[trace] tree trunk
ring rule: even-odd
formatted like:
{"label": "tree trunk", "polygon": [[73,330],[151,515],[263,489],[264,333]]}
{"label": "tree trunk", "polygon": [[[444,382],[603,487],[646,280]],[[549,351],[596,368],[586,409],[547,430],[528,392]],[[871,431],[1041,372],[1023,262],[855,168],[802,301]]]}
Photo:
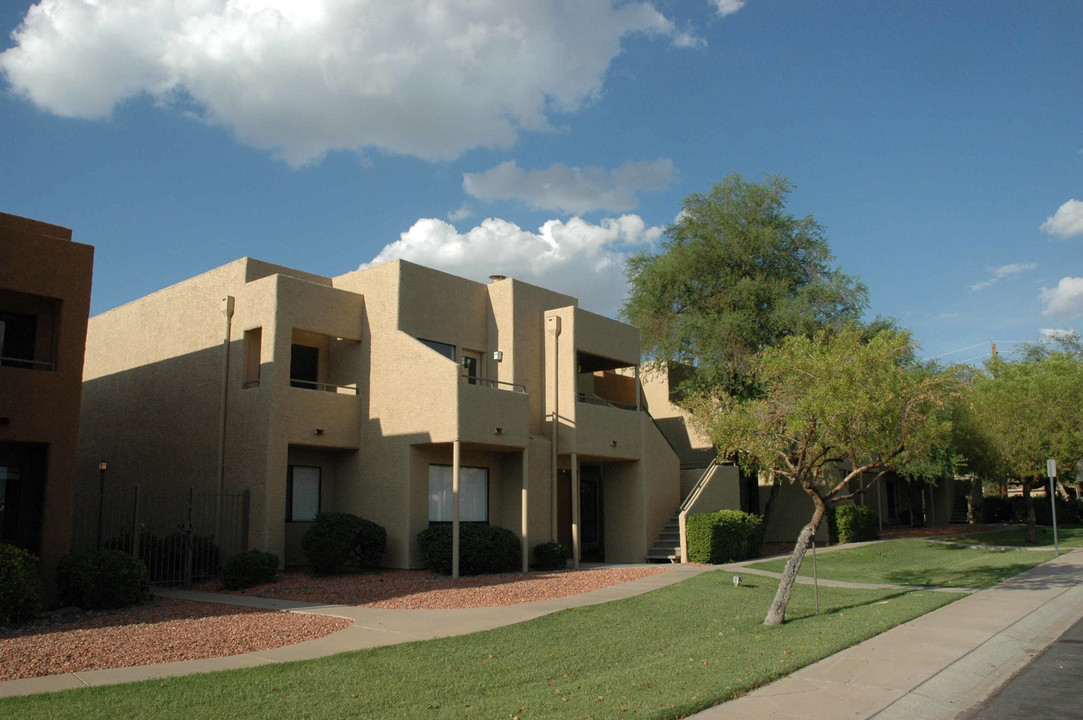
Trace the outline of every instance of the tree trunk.
{"label": "tree trunk", "polygon": [[[762,516],[763,520],[763,526],[765,530],[767,529],[780,488],[781,484],[781,479],[779,475],[772,473],[771,480],[771,486],[768,497],[765,504]],[[764,534],[764,545],[766,545],[766,531]],[[763,551],[761,547],[761,555]]]}
{"label": "tree trunk", "polygon": [[1025,542],[1029,544],[1036,544],[1036,517],[1033,499],[1031,492],[1032,482],[1031,478],[1024,478],[1021,482],[1025,508],[1027,517],[1027,521],[1025,533]]}
{"label": "tree trunk", "polygon": [[770,609],[764,621],[764,625],[771,626],[783,623],[792,588],[807,550],[826,512],[827,507],[823,499],[812,485],[804,482],[801,484],[813,500],[815,508],[810,522],[802,528],[791,556],[787,562]]}

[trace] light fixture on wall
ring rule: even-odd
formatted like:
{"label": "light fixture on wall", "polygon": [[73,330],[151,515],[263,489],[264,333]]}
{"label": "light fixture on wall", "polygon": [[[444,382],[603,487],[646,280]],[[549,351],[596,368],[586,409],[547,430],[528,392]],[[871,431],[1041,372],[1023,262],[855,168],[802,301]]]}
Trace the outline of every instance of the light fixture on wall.
{"label": "light fixture on wall", "polygon": [[503,427],[495,427],[494,430],[494,434],[497,435],[502,435],[504,431]]}
{"label": "light fixture on wall", "polygon": [[503,358],[503,353],[499,350],[495,350],[493,353],[493,360],[497,362],[501,362]]}
{"label": "light fixture on wall", "polygon": [[314,431],[314,435],[318,436],[322,436],[324,433],[324,429],[322,428],[315,428]]}
{"label": "light fixture on wall", "polygon": [[616,447],[618,443],[618,441],[614,439],[614,440],[611,441],[611,445],[612,447]]}

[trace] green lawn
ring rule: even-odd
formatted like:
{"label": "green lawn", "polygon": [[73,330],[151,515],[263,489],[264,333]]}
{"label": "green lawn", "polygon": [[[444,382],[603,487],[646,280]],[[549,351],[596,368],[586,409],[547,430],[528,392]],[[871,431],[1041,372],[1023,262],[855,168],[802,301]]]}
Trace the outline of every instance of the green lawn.
{"label": "green lawn", "polygon": [[[968,588],[985,588],[1053,558],[1054,552],[1021,550],[1013,551],[983,550],[935,543],[914,539],[887,541],[849,549],[821,552],[817,556],[818,577],[852,582]],[[786,562],[785,557],[752,565],[760,569],[781,572]],[[808,553],[802,565],[801,576],[811,576],[813,571],[812,555]]]}
{"label": "green lawn", "polygon": [[175,718],[182,720],[233,718],[524,718],[674,718],[705,709],[957,599],[958,594],[820,588],[821,615],[814,615],[811,587],[796,586],[785,625],[767,629],[761,624],[776,587],[774,580],[748,577],[742,587],[733,587],[730,572],[710,572],[645,595],[613,603],[565,611],[522,624],[466,636],[348,653],[318,660],[141,683],[0,700],[0,717],[87,720],[95,718]]}
{"label": "green lawn", "polygon": [[[1018,546],[1025,547],[1027,544],[1024,538],[1025,528],[1021,526],[1016,526],[1008,529],[979,533],[937,538],[944,540],[974,544],[981,544],[1007,546]],[[1083,526],[1074,525],[1065,527],[1058,527],[1057,534],[1057,540],[1060,547],[1078,547],[1083,546]],[[1054,541],[1052,526],[1036,526],[1036,545],[1043,546],[1052,546]]]}

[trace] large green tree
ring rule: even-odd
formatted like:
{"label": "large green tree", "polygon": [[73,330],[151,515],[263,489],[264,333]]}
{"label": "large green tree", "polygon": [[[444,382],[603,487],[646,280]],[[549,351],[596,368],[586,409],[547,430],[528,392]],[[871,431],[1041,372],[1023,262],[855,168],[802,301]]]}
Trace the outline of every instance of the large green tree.
{"label": "large green tree", "polygon": [[713,186],[708,194],[695,193],[686,198],[677,221],[666,229],[666,238],[659,253],[642,252],[630,258],[625,269],[632,289],[622,309],[624,317],[640,328],[645,354],[667,370],[676,365],[696,367],[688,385],[713,394],[749,395],[751,359],[757,352],[792,334],[810,335],[820,328],[858,321],[867,303],[866,287],[834,266],[823,226],[812,217],[797,218],[785,208],[793,185],[783,177],[771,174],[761,182],[748,182],[735,172]]}
{"label": "large green tree", "polygon": [[995,355],[986,365],[985,372],[976,375],[969,389],[971,415],[969,422],[981,436],[986,449],[983,457],[975,459],[975,466],[985,479],[1019,484],[1022,489],[1027,515],[1026,540],[1035,541],[1035,515],[1031,490],[1044,484],[1047,457],[1055,459],[1059,467],[1071,473],[1083,455],[1083,417],[1079,414],[1083,403],[1083,358],[1068,345],[1063,351],[1035,347],[1026,349],[1021,360],[1009,361]]}
{"label": "large green tree", "polygon": [[864,329],[853,327],[838,331],[825,329],[811,338],[796,334],[760,352],[755,358],[754,373],[759,390],[756,397],[746,398],[701,395],[692,402],[694,418],[724,456],[737,451],[744,463],[799,485],[813,501],[813,514],[800,533],[764,624],[773,625],[783,622],[792,587],[809,544],[830,506],[864,492],[886,471],[904,469],[926,459],[950,442],[950,422],[947,412],[955,387],[953,375],[915,361],[908,332],[887,329],[870,336]]}

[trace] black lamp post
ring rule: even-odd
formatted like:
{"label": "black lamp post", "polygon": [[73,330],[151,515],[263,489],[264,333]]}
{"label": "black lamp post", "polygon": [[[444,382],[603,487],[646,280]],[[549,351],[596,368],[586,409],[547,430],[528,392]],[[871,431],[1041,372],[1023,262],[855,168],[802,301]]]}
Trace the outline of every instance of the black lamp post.
{"label": "black lamp post", "polygon": [[108,465],[107,461],[103,460],[99,462],[98,467],[100,473],[99,492],[99,501],[97,531],[97,541],[96,546],[101,548],[102,540],[102,533],[105,483],[105,476]]}

